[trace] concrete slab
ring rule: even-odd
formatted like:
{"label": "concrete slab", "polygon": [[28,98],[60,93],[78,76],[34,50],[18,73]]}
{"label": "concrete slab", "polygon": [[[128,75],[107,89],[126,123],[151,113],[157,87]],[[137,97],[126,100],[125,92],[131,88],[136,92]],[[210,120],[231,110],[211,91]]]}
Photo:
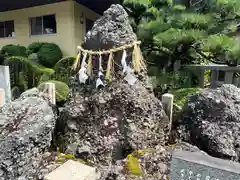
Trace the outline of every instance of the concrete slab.
{"label": "concrete slab", "polygon": [[97,180],[99,177],[99,173],[96,172],[96,168],[94,168],[72,160],[69,160],[52,172],[45,177],[44,180]]}

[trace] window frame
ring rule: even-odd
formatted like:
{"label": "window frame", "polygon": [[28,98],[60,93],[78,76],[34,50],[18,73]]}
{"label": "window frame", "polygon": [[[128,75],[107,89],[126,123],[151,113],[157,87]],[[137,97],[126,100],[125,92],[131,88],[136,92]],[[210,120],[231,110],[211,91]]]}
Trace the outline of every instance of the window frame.
{"label": "window frame", "polygon": [[[28,18],[29,20],[29,34],[30,38],[32,36],[44,36],[48,35],[46,36],[52,35],[56,35],[58,31],[57,30],[57,22],[56,13],[51,14],[48,14],[36,16],[33,16]],[[43,18],[45,16],[50,16],[53,15],[55,17],[56,25],[56,33],[49,33],[51,34],[44,33],[44,29],[43,25],[44,27]],[[41,17],[41,24],[42,22],[41,26],[42,32],[41,34],[32,34],[32,25],[31,20],[34,18],[38,18]]]}
{"label": "window frame", "polygon": [[[8,39],[15,38],[16,37],[15,32],[15,21],[13,20],[6,20],[4,21],[0,21],[0,23],[4,23],[4,37],[0,37],[0,39]],[[14,36],[8,37],[6,35],[6,27],[5,23],[9,21],[12,21],[13,22]]]}

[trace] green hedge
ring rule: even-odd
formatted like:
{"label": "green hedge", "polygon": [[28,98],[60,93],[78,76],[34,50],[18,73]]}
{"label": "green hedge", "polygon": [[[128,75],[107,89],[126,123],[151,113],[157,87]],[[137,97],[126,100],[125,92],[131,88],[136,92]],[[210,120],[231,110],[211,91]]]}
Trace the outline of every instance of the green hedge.
{"label": "green hedge", "polygon": [[53,68],[57,62],[61,59],[63,55],[61,50],[58,45],[54,44],[55,43],[39,42],[34,42],[28,46],[27,54],[29,55],[33,54],[37,54],[37,55],[39,59],[39,63],[44,66],[49,68]]}
{"label": "green hedge", "polygon": [[69,79],[69,77],[73,75],[72,72],[72,66],[76,58],[77,57],[70,56],[69,57],[65,57],[63,58],[59,61],[58,61],[54,67],[55,73],[53,79],[55,79],[63,82],[68,83]]}
{"label": "green hedge", "polygon": [[10,56],[27,57],[33,57],[30,55],[35,54],[36,54],[39,60],[38,62],[42,65],[48,68],[54,68],[54,67],[59,60],[61,60],[63,55],[61,50],[58,45],[54,44],[55,43],[39,42],[34,42],[27,47],[29,48],[25,48],[24,46],[19,45],[15,45],[11,44],[4,46],[1,50],[0,54],[6,55],[12,57]]}
{"label": "green hedge", "polygon": [[3,47],[2,46],[1,53],[2,54],[4,54],[8,56],[18,56],[27,57],[27,51],[26,47],[20,45],[16,45],[11,44],[7,45]]}
{"label": "green hedge", "polygon": [[37,52],[39,60],[40,60],[39,63],[46,67],[51,68],[53,68],[57,62],[61,59],[63,55],[61,50],[58,45],[57,45],[53,43],[44,43],[41,47],[39,51]]}
{"label": "green hedge", "polygon": [[38,53],[40,49],[44,43],[42,42],[33,42],[35,43],[31,43],[27,48],[27,52],[29,56],[31,54],[34,53]]}
{"label": "green hedge", "polygon": [[54,73],[54,70],[49,68],[47,68],[39,64],[29,60],[28,58],[24,57],[14,56],[10,56],[12,57],[8,57],[8,61],[10,72],[11,83],[12,87],[14,85],[20,86],[18,85],[24,85],[25,89],[26,90],[33,87],[37,86],[39,83],[43,74],[49,74],[49,76]]}

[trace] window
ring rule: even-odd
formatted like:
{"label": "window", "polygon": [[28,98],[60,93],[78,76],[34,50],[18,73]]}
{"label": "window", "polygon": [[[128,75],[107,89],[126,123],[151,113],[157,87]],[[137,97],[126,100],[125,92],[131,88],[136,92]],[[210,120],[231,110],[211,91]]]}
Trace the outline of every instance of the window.
{"label": "window", "polygon": [[86,19],[85,23],[86,21],[86,33],[92,29],[94,22],[94,21],[87,18]]}
{"label": "window", "polygon": [[13,37],[15,36],[14,27],[14,21],[3,21],[5,22],[0,22],[0,38]]}
{"label": "window", "polygon": [[45,15],[47,16],[36,17],[30,18],[31,31],[31,35],[35,35],[52,34],[57,33],[56,22],[56,20],[55,15]]}

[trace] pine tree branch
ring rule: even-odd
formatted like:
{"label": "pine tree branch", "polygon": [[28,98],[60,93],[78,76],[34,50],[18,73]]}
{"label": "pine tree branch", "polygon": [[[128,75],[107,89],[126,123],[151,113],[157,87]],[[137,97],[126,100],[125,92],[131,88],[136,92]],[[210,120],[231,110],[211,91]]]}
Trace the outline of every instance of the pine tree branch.
{"label": "pine tree branch", "polygon": [[197,53],[199,54],[206,59],[211,62],[215,64],[227,65],[226,64],[228,63],[226,62],[221,62],[213,60],[212,58],[207,56],[203,53],[197,49],[193,46],[191,46],[196,52]]}
{"label": "pine tree branch", "polygon": [[224,18],[219,21],[216,22],[220,23],[223,23],[227,21],[233,21],[240,20],[240,16],[237,16],[233,18],[228,18],[224,19]]}

